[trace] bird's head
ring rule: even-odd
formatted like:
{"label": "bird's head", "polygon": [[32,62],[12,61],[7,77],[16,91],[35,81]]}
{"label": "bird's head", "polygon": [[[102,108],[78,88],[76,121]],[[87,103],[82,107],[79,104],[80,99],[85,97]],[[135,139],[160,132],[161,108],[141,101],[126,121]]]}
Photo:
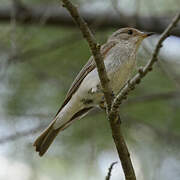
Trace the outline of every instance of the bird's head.
{"label": "bird's head", "polygon": [[155,33],[149,32],[142,32],[134,28],[122,28],[116,31],[109,37],[108,41],[118,41],[120,43],[124,43],[131,44],[136,46],[136,48],[138,48],[142,41],[144,39],[154,34]]}

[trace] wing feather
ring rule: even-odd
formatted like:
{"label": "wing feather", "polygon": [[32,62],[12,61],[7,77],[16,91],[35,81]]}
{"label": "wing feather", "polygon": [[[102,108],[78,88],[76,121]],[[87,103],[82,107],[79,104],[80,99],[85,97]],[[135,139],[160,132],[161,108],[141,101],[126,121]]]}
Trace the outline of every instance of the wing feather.
{"label": "wing feather", "polygon": [[[72,84],[69,90],[63,103],[60,108],[56,114],[57,115],[61,110],[69,101],[74,93],[76,92],[83,80],[86,76],[89,73],[96,68],[96,65],[94,60],[92,56],[91,56],[87,63],[84,66],[75,79]],[[110,49],[114,47],[117,43],[117,42],[112,41],[110,42],[109,42],[102,46],[101,51],[103,58],[104,60],[106,56]]]}

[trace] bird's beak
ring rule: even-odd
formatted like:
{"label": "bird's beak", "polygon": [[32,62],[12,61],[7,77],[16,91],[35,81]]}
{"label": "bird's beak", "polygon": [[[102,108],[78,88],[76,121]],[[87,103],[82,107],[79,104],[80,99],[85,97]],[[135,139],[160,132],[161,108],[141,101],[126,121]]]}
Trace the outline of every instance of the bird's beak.
{"label": "bird's beak", "polygon": [[146,38],[156,33],[152,32],[141,32],[139,35],[139,37],[137,41],[136,40],[137,48],[138,48],[142,41]]}
{"label": "bird's beak", "polygon": [[144,32],[143,34],[142,32],[142,37],[145,38],[155,34],[154,32]]}

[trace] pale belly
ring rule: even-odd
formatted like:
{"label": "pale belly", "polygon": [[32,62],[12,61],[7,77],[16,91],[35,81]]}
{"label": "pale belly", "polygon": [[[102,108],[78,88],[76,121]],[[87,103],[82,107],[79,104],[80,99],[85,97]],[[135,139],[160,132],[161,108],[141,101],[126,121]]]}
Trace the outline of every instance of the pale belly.
{"label": "pale belly", "polygon": [[[103,103],[104,101],[104,95],[101,88],[99,77],[97,71],[97,69],[95,69],[89,73],[84,79],[75,93],[74,93],[69,101],[56,117],[56,122],[54,125],[55,129],[61,126],[72,118],[72,116],[81,110],[88,107],[94,107]],[[134,48],[129,45],[124,44],[123,46],[120,44],[113,48],[113,52],[109,53],[110,54],[106,56],[105,62],[106,70],[108,74],[108,77],[110,81],[110,86],[112,89],[115,95],[116,95],[128,80],[134,68],[135,64],[135,57]],[[120,59],[121,56],[121,61]]]}
{"label": "pale belly", "polygon": [[133,61],[126,63],[120,65],[122,66],[118,67],[117,67],[112,71],[110,71],[109,75],[108,75],[110,79],[110,85],[115,95],[116,94],[117,94],[124,85],[129,79],[133,70],[135,65],[135,61]]}
{"label": "pale belly", "polygon": [[[86,76],[86,77],[83,81],[77,92],[76,97],[78,99],[86,106],[98,105],[99,103],[103,101],[104,97],[101,89],[100,82],[97,71],[96,69]],[[133,71],[135,64],[135,60],[132,60],[122,64],[118,63],[111,63],[111,62],[106,64],[106,68],[108,73],[108,76],[110,80],[110,86],[112,89],[114,94],[117,94],[124,85],[128,80],[130,77],[132,71]]]}
{"label": "pale belly", "polygon": [[[60,127],[62,125],[68,121],[72,116],[73,115],[83,109],[89,107],[94,107],[99,105],[104,108],[104,95],[101,88],[100,83],[99,77],[96,69],[95,69],[87,75],[76,92],[72,97],[71,99],[61,111],[61,113],[59,113],[57,117],[57,121],[54,126],[56,128]],[[107,61],[105,65],[106,65],[106,69],[108,73],[108,76],[110,80],[110,86],[115,94],[117,94],[127,81],[130,77],[132,71],[133,71],[135,64],[135,58],[134,60],[128,61],[124,63],[117,63],[119,62],[114,63],[110,61],[109,62]]]}

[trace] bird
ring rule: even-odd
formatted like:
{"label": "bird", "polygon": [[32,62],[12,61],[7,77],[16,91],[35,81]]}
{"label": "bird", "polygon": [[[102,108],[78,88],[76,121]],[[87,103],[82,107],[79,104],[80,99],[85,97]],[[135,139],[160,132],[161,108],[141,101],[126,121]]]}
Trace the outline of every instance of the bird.
{"label": "bird", "polygon": [[[88,61],[84,66],[75,79],[66,95],[65,99],[50,125],[47,127],[35,141],[33,145],[40,156],[43,156],[58,134],[65,129],[71,125],[75,120],[80,119],[93,109],[97,107],[104,108],[106,107],[104,98],[104,94],[102,90],[101,85],[96,66],[93,56],[91,56]],[[121,28],[110,35],[105,44],[101,46],[100,53],[101,53],[109,80],[109,84],[113,92],[116,96],[121,89],[129,79],[132,73],[136,67],[136,57],[137,51],[142,41],[146,38],[154,34],[155,33],[149,32],[143,32],[137,29],[129,27]]]}

